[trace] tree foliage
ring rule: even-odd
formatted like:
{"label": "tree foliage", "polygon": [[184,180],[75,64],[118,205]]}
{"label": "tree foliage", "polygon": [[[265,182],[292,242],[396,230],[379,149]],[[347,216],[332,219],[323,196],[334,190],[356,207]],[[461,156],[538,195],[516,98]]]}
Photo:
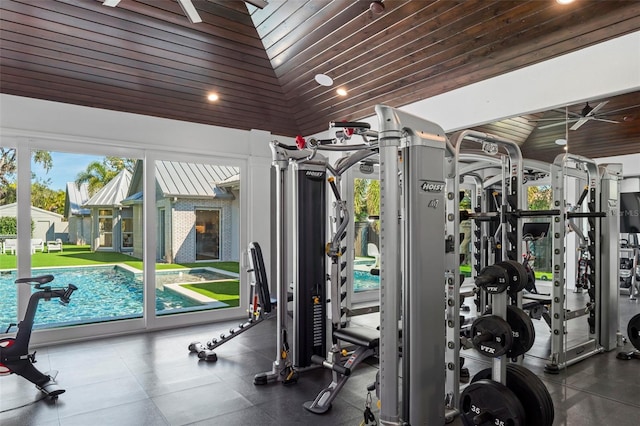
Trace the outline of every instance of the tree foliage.
{"label": "tree foliage", "polygon": [[78,188],[84,183],[88,184],[89,195],[93,195],[97,192],[116,176],[121,170],[126,169],[132,172],[137,160],[117,157],[106,157],[101,161],[95,161],[90,163],[85,170],[79,173],[76,178],[75,182]]}
{"label": "tree foliage", "polygon": [[0,219],[0,235],[17,235],[17,217],[2,216]]}
{"label": "tree foliage", "polygon": [[541,186],[532,186],[528,187],[528,204],[530,210],[547,210],[551,208],[552,200],[552,190],[551,186],[547,185],[543,185]]}
{"label": "tree foliage", "polygon": [[[8,201],[6,196],[11,196],[12,192],[15,199],[15,182],[17,167],[16,149],[14,148],[0,147],[0,204],[8,204],[15,201]],[[47,173],[53,166],[53,161],[50,152],[41,150],[37,150],[32,152],[33,161],[41,165]],[[13,191],[12,189],[11,184],[13,184]]]}
{"label": "tree foliage", "polygon": [[[2,216],[0,219],[0,235],[17,235],[17,217],[13,216],[12,217],[6,216]],[[35,224],[32,219],[31,224],[31,233],[35,228]]]}
{"label": "tree foliage", "polygon": [[357,222],[367,221],[369,216],[378,216],[380,211],[380,182],[376,179],[364,179],[356,178],[354,181],[354,220]]}
{"label": "tree foliage", "polygon": [[31,193],[31,204],[36,207],[61,214],[63,213],[66,193],[62,190],[54,190],[49,187],[50,183],[50,179],[46,180],[38,180],[32,182]]}
{"label": "tree foliage", "polygon": [[[62,214],[64,209],[66,193],[62,190],[54,190],[49,188],[50,183],[50,179],[44,180],[37,179],[31,183],[31,205],[46,210]],[[16,183],[10,183],[5,189],[5,195],[4,204],[16,203],[17,199],[17,187]]]}

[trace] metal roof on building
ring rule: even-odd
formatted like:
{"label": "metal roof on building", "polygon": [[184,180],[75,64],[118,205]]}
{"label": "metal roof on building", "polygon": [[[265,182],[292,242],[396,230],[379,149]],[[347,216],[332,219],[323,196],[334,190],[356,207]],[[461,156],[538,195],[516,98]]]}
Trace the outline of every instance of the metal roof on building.
{"label": "metal roof on building", "polygon": [[227,198],[234,198],[230,191],[228,194],[219,184],[235,176],[239,175],[239,167],[213,165],[207,164],[167,161],[156,161],[156,181],[164,197],[187,197],[200,198],[204,197]]}
{"label": "metal roof on building", "polygon": [[91,214],[90,209],[81,207],[89,200],[89,197],[88,183],[82,183],[79,188],[75,182],[67,182],[66,187],[66,194],[64,214],[65,217],[76,216],[86,216]]}
{"label": "metal roof on building", "polygon": [[121,201],[127,197],[132,176],[131,172],[125,169],[123,169],[110,181],[83,205],[83,207],[105,207],[122,206]]}
{"label": "metal roof on building", "polygon": [[[51,217],[57,220],[61,220],[65,218],[61,214],[36,207],[32,205],[31,208],[31,217]],[[16,217],[17,213],[17,203],[9,203],[11,204],[1,205],[0,208],[0,216]]]}

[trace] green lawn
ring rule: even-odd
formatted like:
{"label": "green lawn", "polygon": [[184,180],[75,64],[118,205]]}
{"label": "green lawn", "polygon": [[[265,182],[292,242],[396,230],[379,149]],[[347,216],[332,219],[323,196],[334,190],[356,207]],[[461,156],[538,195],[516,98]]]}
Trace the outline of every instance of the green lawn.
{"label": "green lawn", "polygon": [[[92,252],[89,246],[64,245],[62,252],[43,253],[37,252],[31,256],[32,268],[47,267],[82,266],[104,264],[123,263],[142,271],[143,265],[141,260],[125,254],[113,252]],[[206,267],[208,266],[232,272],[239,273],[239,262],[203,262],[201,263],[169,264],[161,263],[156,263],[156,269],[172,269]],[[17,256],[10,254],[0,254],[0,269],[16,269]]]}
{"label": "green lawn", "polygon": [[182,286],[206,296],[228,304],[231,307],[235,307],[239,306],[239,280],[223,280],[219,281],[194,284],[187,284]]}

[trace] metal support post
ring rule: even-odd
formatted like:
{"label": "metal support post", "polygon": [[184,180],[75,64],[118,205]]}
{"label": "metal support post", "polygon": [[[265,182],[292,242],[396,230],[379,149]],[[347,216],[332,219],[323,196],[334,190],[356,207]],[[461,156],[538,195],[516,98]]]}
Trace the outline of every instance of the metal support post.
{"label": "metal support post", "polygon": [[[607,164],[599,166],[601,181],[601,208],[607,215],[601,219],[600,272],[600,303],[601,311],[599,344],[607,351],[615,349],[617,345],[617,336],[619,329],[619,282],[618,275],[620,266],[619,245],[619,235],[620,225],[619,206],[620,182],[622,178],[622,164]],[[635,277],[635,269],[632,273]]]}

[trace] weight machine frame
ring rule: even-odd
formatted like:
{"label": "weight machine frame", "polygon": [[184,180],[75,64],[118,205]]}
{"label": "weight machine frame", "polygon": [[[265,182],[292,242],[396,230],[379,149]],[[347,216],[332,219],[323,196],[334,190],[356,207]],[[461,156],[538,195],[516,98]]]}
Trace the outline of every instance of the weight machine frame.
{"label": "weight machine frame", "polygon": [[[444,424],[445,418],[445,340],[442,331],[446,325],[442,309],[442,284],[446,285],[445,260],[445,229],[441,224],[445,223],[445,202],[447,194],[445,187],[445,156],[453,157],[453,150],[442,128],[436,124],[384,105],[377,105],[375,109],[379,125],[380,181],[381,192],[380,221],[381,226],[380,245],[381,278],[380,283],[380,399],[382,403],[379,422],[384,425],[419,424]],[[402,375],[400,370],[398,340],[402,328]],[[424,282],[425,278],[435,280],[433,284]],[[429,324],[426,328],[419,325]]]}
{"label": "weight machine frame", "polygon": [[[599,167],[593,160],[577,155],[568,153],[558,155],[551,166],[553,193],[553,206],[564,212],[562,216],[556,216],[552,223],[553,268],[551,316],[551,348],[550,361],[545,367],[545,371],[556,374],[560,369],[576,363],[591,356],[616,347],[619,333],[618,322],[618,301],[619,295],[617,273],[619,266],[618,242],[619,232],[618,200],[621,171],[618,164]],[[579,311],[566,312],[565,308],[566,274],[566,248],[567,220],[575,217],[588,219],[587,244],[590,287],[589,291],[590,301],[583,312]],[[565,180],[568,175],[576,175],[575,170],[586,172],[586,183],[588,213],[565,211],[565,201],[567,197],[567,186]],[[588,315],[589,332],[587,340],[572,346],[566,345],[567,321],[584,315]],[[616,243],[612,244],[615,235]]]}
{"label": "weight machine frame", "polygon": [[[521,210],[523,199],[519,189],[523,179],[523,161],[521,151],[516,143],[490,134],[465,129],[452,135],[451,142],[455,149],[455,154],[448,169],[447,184],[448,189],[446,230],[449,241],[447,253],[447,304],[446,313],[447,323],[446,334],[447,342],[446,363],[447,367],[446,384],[446,396],[448,416],[457,413],[460,400],[460,374],[459,370],[460,342],[459,290],[461,284],[459,276],[459,244],[458,235],[460,216],[458,195],[460,188],[460,182],[468,172],[461,165],[461,159],[468,155],[462,147],[464,141],[482,145],[482,153],[471,154],[474,161],[490,160],[500,167],[500,182],[503,194],[500,211],[496,213],[501,222],[501,259],[520,260],[522,253],[522,227],[521,216],[510,214]],[[484,221],[474,221],[475,232],[472,274],[476,274],[489,264],[486,236],[488,232],[488,223]],[[480,309],[490,303],[493,314],[506,320],[508,296],[506,292],[500,294],[486,295],[482,298]],[[492,359],[493,380],[505,384],[506,380],[506,359],[501,357]],[[485,209],[486,198],[484,190],[479,190],[479,205]],[[476,184],[482,188],[482,183],[478,177],[474,177]],[[482,241],[477,241],[477,230],[481,233]],[[522,295],[518,294],[517,299],[520,307]]]}
{"label": "weight machine frame", "polygon": [[[276,310],[276,355],[271,371],[257,374],[254,378],[254,384],[261,385],[276,382],[290,383],[297,380],[297,370],[312,367],[311,356],[324,354],[327,342],[325,317],[326,313],[326,273],[324,247],[326,217],[325,204],[325,178],[327,166],[327,159],[313,151],[283,144],[274,141],[269,145],[272,151],[276,198],[275,224],[276,234],[275,244],[277,305]],[[315,201],[316,197],[321,208],[307,211],[304,217],[300,216],[300,202]],[[293,318],[289,327],[288,306],[290,283],[292,287]],[[302,227],[314,234],[309,237],[318,241],[301,241]],[[292,343],[288,342],[291,327],[293,332]],[[300,266],[298,262],[305,262],[305,267]]]}

